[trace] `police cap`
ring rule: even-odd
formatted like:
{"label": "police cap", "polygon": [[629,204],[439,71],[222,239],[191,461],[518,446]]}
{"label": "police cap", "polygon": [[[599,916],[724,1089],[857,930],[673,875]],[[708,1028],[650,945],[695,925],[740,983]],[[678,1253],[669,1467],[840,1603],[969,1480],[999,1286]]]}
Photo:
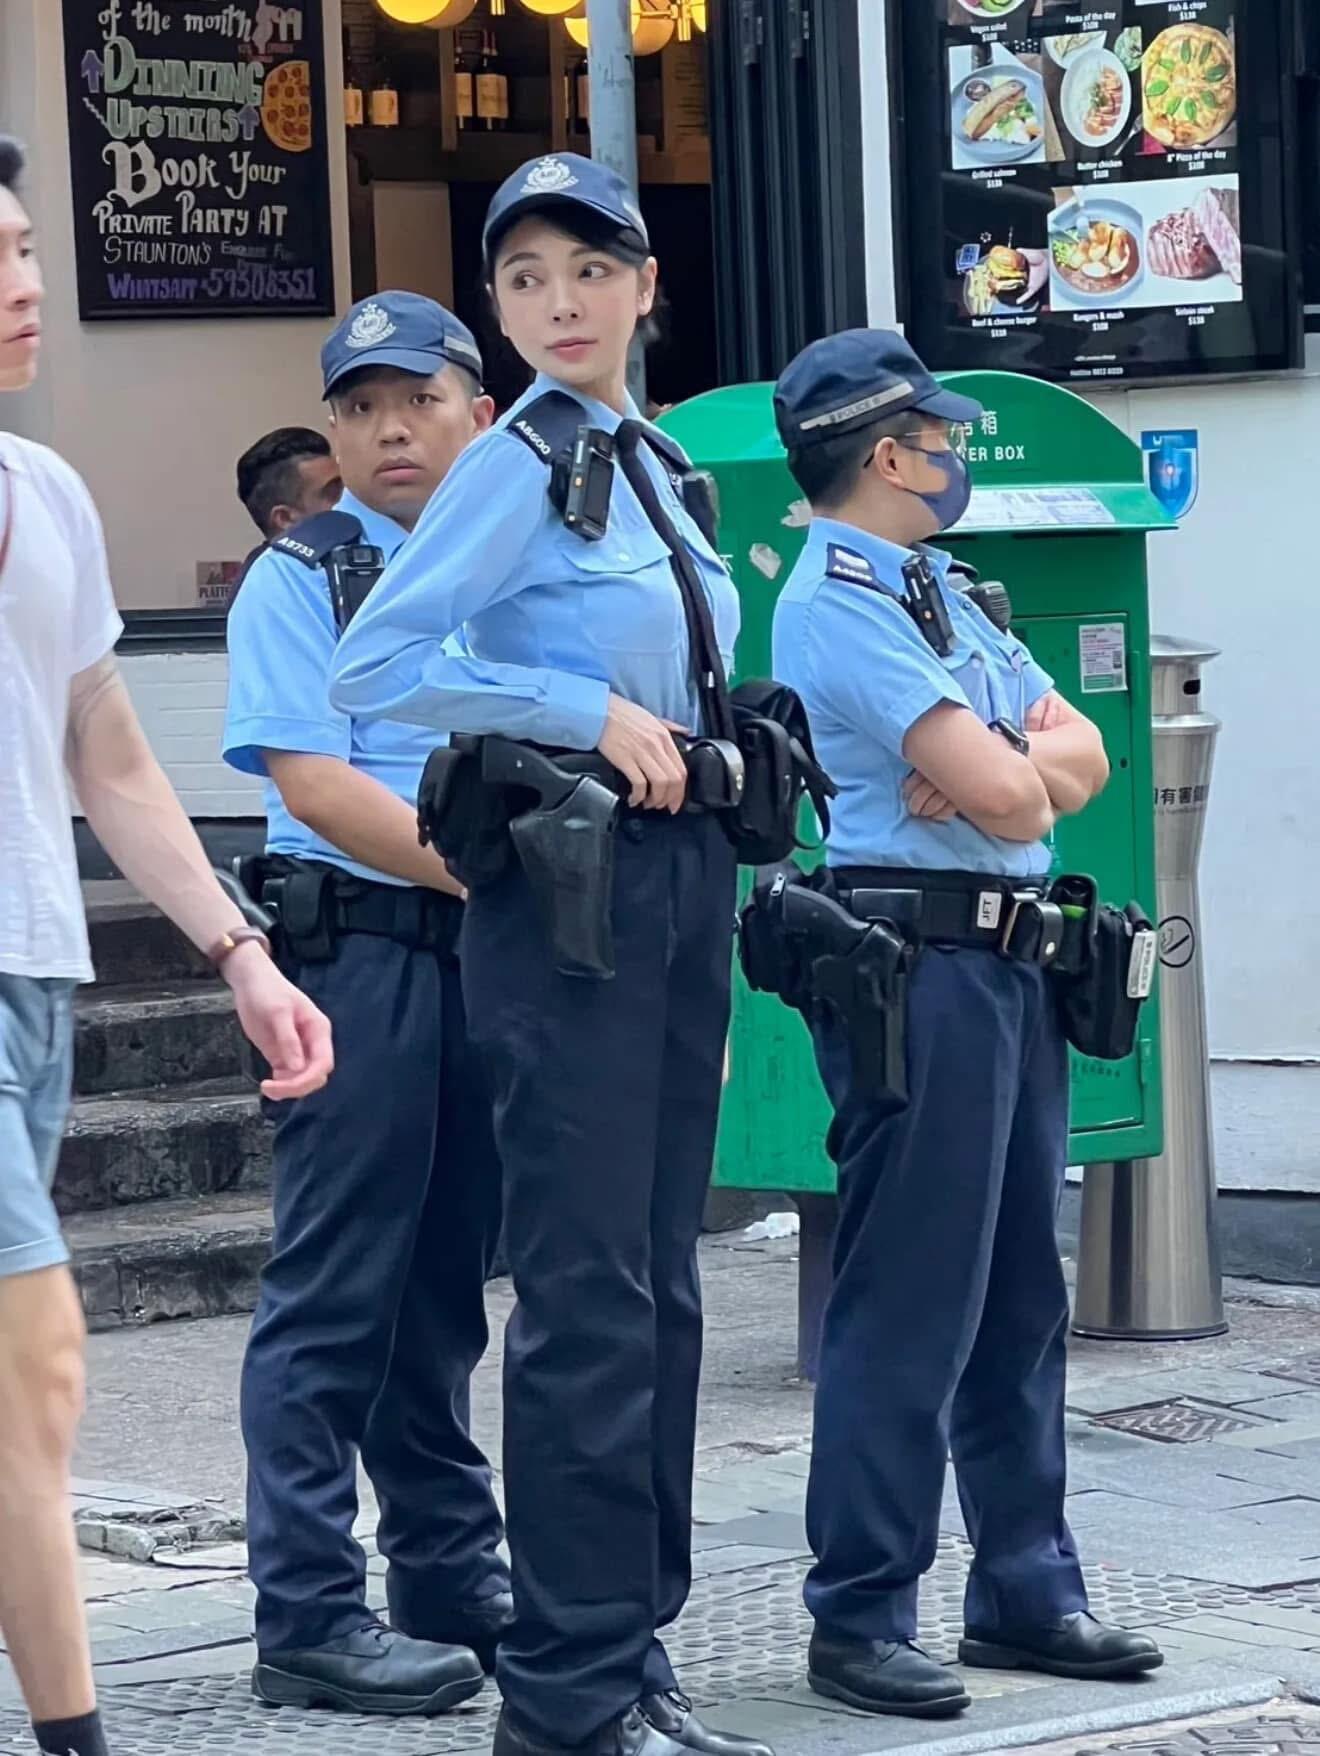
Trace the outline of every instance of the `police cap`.
{"label": "police cap", "polygon": [[981,404],[940,386],[902,336],[890,330],[853,329],[812,343],[787,366],[774,392],[775,415],[781,439],[788,450],[797,450],[853,432],[911,410],[950,422],[970,422],[982,413]]}
{"label": "police cap", "polygon": [[321,355],[324,396],[329,397],[338,381],[363,367],[390,367],[429,378],[449,363],[467,368],[480,382],[484,368],[475,337],[461,321],[437,302],[412,292],[394,290],[378,293],[354,305],[324,344]]}
{"label": "police cap", "polygon": [[649,250],[649,239],[636,197],[626,180],[607,166],[577,154],[567,152],[549,155],[526,164],[508,178],[493,197],[486,219],[483,235],[483,249],[488,265],[499,240],[519,219],[530,213],[548,213],[557,208],[586,210],[616,224],[621,232],[633,232],[644,249]]}

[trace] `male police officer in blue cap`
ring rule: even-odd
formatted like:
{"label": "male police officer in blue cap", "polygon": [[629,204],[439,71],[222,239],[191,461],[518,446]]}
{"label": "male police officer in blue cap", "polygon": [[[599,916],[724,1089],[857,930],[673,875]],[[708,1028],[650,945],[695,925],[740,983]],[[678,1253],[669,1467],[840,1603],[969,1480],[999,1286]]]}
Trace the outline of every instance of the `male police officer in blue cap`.
{"label": "male police officer in blue cap", "polygon": [[[339,635],[461,451],[493,418],[472,334],[440,305],[410,293],[384,292],[354,307],[323,347],[324,382],[344,492],[337,506],[281,536],[252,566],[229,619],[230,691],[224,749],[229,763],[264,779],[269,839],[257,882],[278,913],[281,956],[352,1046],[341,1073],[316,1097],[283,1107],[275,1139],[275,1237],[242,1376],[242,1418],[249,1465],[249,1549],[258,1596],[255,1692],[268,1702],[396,1713],[437,1713],[477,1692],[511,1606],[488,1464],[467,1433],[469,1378],[487,1343],[482,1289],[499,1222],[499,1170],[477,1069],[469,1058],[455,947],[463,904],[439,856],[418,846],[415,804],[422,767],[437,741],[433,733],[390,722],[363,723],[330,707],[327,680]],[[367,1611],[364,1558],[352,1536],[358,1453],[379,1495],[392,1629]]]}
{"label": "male police officer in blue cap", "polygon": [[1090,1615],[1075,1546],[1065,1521],[1064,1381],[1068,1302],[1053,1229],[1067,1148],[1067,1065],[1046,962],[1054,945],[1019,928],[1040,908],[1050,856],[1044,841],[1057,817],[1080,810],[1106,783],[1108,763],[1096,728],[1064,701],[1021,644],[948,583],[950,556],[923,546],[962,517],[971,496],[963,436],[981,407],[941,388],[898,334],[857,330],[813,344],[787,368],[775,392],[778,428],[813,517],[806,548],[776,607],[774,672],[804,698],[820,758],[840,788],[827,848],[833,894],[863,920],[898,918],[916,952],[907,998],[906,1105],[861,1083],[843,1023],[832,1017],[814,1026],[819,1064],[836,1113],[830,1141],[841,1179],[835,1281],[824,1324],[807,1514],[815,1565],[804,1592],[816,1625],[809,1658],[812,1688],[866,1710],[923,1716],[958,1713],[969,1701],[960,1678],[915,1647],[918,1581],[935,1558],[946,1460],[951,1451],[974,1558],[966,1595],[963,1663],[1086,1678],[1130,1676],[1161,1664],[1149,1638],[1102,1625]]}

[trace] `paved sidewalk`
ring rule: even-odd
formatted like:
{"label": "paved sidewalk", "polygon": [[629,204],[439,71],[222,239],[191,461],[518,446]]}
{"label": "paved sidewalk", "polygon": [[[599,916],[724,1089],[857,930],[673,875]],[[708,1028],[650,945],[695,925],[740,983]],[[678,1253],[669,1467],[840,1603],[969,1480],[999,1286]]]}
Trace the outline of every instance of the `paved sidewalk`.
{"label": "paved sidewalk", "polygon": [[[1080,1686],[1022,1674],[971,1673],[972,1710],[952,1725],[874,1719],[813,1697],[801,1679],[808,1624],[799,1593],[807,1561],[802,1508],[808,1461],[809,1396],[792,1379],[791,1245],[705,1245],[712,1351],[703,1411],[692,1600],[671,1643],[685,1685],[714,1720],[769,1737],[782,1756],[846,1756],[908,1750],[951,1756],[1045,1744],[1057,1752],[1320,1751],[1320,1718],[1305,1703],[1320,1696],[1320,1298],[1237,1288],[1229,1337],[1188,1347],[1077,1343],[1071,1380],[1072,1517],[1098,1613],[1154,1633],[1169,1654],[1166,1667],[1141,1684]],[[85,1541],[153,1558],[148,1562],[87,1555],[86,1586],[103,1698],[117,1756],[155,1756],[155,1752],[398,1752],[436,1756],[487,1746],[495,1705],[491,1690],[469,1710],[436,1722],[376,1722],[263,1710],[247,1694],[251,1595],[233,1525],[205,1498],[234,1476],[233,1384],[242,1328],[215,1322],[96,1339],[88,1447],[101,1479],[83,1487]],[[923,1639],[938,1657],[954,1655],[967,1548],[953,1493],[947,1492],[940,1559],[923,1593]],[[10,1677],[0,1683],[0,1753],[29,1750]],[[162,1359],[175,1396],[193,1412],[159,1411],[159,1445],[148,1443],[148,1406]],[[482,1438],[495,1443],[497,1346],[478,1386]],[[198,1472],[178,1495],[154,1472],[191,1444]],[[383,1563],[373,1556],[369,1572],[377,1603],[383,1598]],[[1191,1719],[1200,1729],[1144,1729],[1134,1744],[1119,1734]],[[369,1503],[361,1529],[375,1528]]]}

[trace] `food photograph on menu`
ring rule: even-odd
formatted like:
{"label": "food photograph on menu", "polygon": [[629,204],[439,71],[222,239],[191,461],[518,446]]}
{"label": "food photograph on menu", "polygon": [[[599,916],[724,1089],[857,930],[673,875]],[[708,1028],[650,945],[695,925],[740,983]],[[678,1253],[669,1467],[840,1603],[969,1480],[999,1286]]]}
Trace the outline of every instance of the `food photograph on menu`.
{"label": "food photograph on menu", "polygon": [[897,238],[905,321],[920,352],[941,368],[1001,366],[1065,382],[1139,382],[1296,369],[1300,361],[1295,165],[1280,97],[1291,65],[1290,0],[912,0],[910,0],[893,29],[903,88],[893,144],[903,172]]}

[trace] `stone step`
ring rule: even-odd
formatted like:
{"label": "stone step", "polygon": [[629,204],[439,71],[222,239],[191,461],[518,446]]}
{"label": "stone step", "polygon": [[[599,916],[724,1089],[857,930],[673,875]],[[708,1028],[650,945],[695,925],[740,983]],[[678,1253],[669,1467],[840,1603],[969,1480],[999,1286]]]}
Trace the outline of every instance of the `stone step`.
{"label": "stone step", "polygon": [[101,1213],[76,1215],[67,1222],[66,1233],[89,1327],[101,1330],[166,1320],[246,1313],[255,1307],[260,1272],[269,1253],[272,1229],[269,1204],[248,1190],[176,1200],[163,1200]]}
{"label": "stone step", "polygon": [[123,881],[86,882],[82,887],[97,983],[100,987],[141,986],[213,978],[213,971],[203,955],[166,919]]}
{"label": "stone step", "polygon": [[261,1190],[268,1186],[270,1141],[254,1089],[242,1081],[216,1080],[189,1085],[83,1098],[74,1103],[56,1174],[56,1204],[64,1214],[97,1211],[130,1204],[240,1189]]}
{"label": "stone step", "polygon": [[241,1038],[228,989],[219,983],[179,982],[168,987],[91,989],[81,993],[76,1004],[74,1091],[81,1098],[222,1079],[237,1080],[241,1073]]}

